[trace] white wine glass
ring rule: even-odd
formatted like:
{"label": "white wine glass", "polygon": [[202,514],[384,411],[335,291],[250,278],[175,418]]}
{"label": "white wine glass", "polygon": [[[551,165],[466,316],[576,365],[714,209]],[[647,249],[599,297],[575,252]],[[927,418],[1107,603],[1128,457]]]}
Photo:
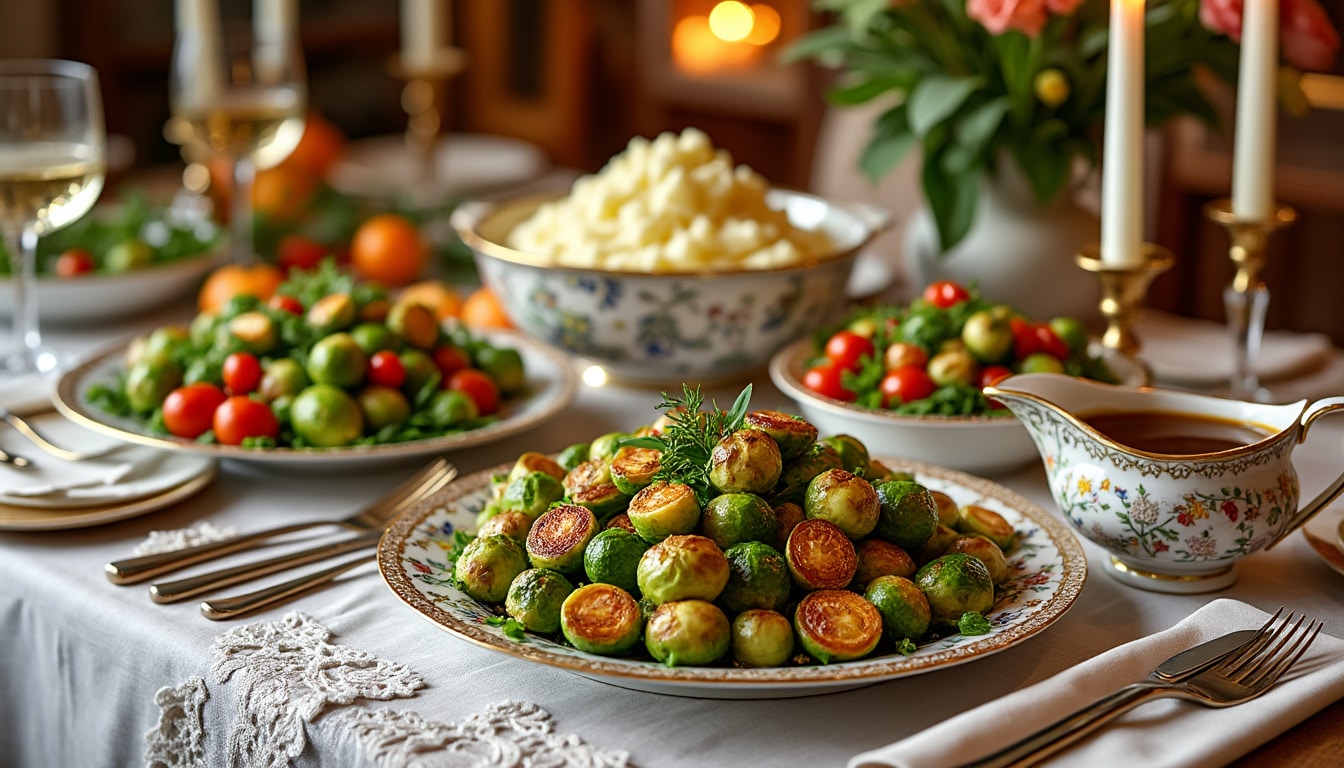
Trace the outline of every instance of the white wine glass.
{"label": "white wine glass", "polygon": [[[261,3],[253,23],[221,26],[220,20],[205,13],[179,18],[170,74],[170,104],[176,127],[172,133],[186,143],[188,151],[223,157],[230,163],[232,178],[229,215],[233,262],[245,265],[254,262],[252,188],[256,171],[276,165],[295,149],[303,132],[306,107],[306,82],[301,50],[293,24],[283,15],[261,12]],[[274,3],[283,9],[287,0]]]}
{"label": "white wine glass", "polygon": [[0,59],[0,228],[10,260],[14,291],[12,312],[13,332],[18,348],[4,356],[0,374],[9,379],[54,372],[62,366],[62,355],[43,345],[38,321],[36,248],[39,237],[78,220],[91,209],[103,189],[106,161],[106,140],[99,83],[95,69],[80,62],[44,59]]}

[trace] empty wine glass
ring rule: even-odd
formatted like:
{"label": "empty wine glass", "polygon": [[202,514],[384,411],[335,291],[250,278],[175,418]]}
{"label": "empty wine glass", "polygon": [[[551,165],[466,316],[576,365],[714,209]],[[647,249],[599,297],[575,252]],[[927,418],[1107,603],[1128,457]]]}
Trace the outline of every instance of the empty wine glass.
{"label": "empty wine glass", "polygon": [[62,357],[42,343],[38,320],[36,247],[39,237],[74,222],[88,212],[102,191],[105,172],[106,141],[97,71],[83,63],[62,60],[18,59],[0,61],[0,228],[10,260],[14,293],[12,320],[17,349],[3,357],[0,375],[9,378],[49,373],[60,368]]}
{"label": "empty wine glass", "polygon": [[244,265],[254,261],[252,187],[256,170],[275,166],[295,149],[303,132],[306,106],[306,83],[300,46],[297,40],[293,0],[258,0],[250,23],[223,23],[208,3],[180,3],[170,77],[170,105],[176,126],[172,133],[186,143],[189,150],[225,157],[231,165],[230,219],[233,260]]}

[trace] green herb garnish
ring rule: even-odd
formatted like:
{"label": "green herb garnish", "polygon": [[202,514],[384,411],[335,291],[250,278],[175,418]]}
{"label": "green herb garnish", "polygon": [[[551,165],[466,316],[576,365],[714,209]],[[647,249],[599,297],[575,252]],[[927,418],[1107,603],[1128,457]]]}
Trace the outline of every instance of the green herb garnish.
{"label": "green herb garnish", "polygon": [[485,619],[485,623],[492,626],[498,626],[502,628],[502,633],[507,637],[520,643],[526,639],[526,632],[524,626],[513,618],[502,616],[494,616],[489,618]]}
{"label": "green herb garnish", "polygon": [[957,623],[958,628],[960,633],[965,636],[983,635],[988,634],[991,630],[991,624],[985,616],[978,612],[967,612],[962,614]]}
{"label": "green herb garnish", "polygon": [[912,639],[907,637],[898,642],[896,646],[896,652],[904,656],[912,656],[917,650],[917,645]]}
{"label": "green herb garnish", "polygon": [[709,481],[711,455],[716,444],[725,436],[741,428],[749,404],[752,387],[749,383],[737,397],[731,409],[725,413],[713,403],[709,411],[702,411],[703,399],[699,389],[683,384],[683,394],[680,400],[663,391],[662,401],[656,408],[668,412],[669,422],[663,434],[623,439],[618,444],[661,450],[660,469],[653,479],[685,484],[692,489],[703,507],[716,494]]}

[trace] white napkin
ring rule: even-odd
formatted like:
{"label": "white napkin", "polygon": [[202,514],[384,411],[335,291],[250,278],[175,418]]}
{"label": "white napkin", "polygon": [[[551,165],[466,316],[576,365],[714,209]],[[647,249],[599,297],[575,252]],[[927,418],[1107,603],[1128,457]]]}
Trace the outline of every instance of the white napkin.
{"label": "white napkin", "polygon": [[[1218,598],[1170,629],[1123,645],[1036,684],[970,710],[898,742],[854,757],[848,768],[939,768],[958,765],[1000,749],[1125,685],[1145,679],[1158,664],[1182,650],[1231,631],[1260,628],[1270,615],[1239,601]],[[1261,697],[1230,708],[1216,709],[1169,698],[1142,704],[1079,743],[1051,758],[1045,765],[1086,767],[1115,765],[1170,766],[1222,766],[1258,747],[1344,695],[1344,641],[1322,633],[1286,677]]]}
{"label": "white napkin", "polygon": [[[1143,344],[1140,355],[1150,367],[1159,382],[1192,385],[1219,385],[1228,382],[1233,370],[1233,346],[1227,327],[1220,323],[1183,317],[1148,309],[1133,322],[1133,330]],[[1266,381],[1291,377],[1319,366],[1333,347],[1329,337],[1319,333],[1298,333],[1283,331],[1266,331],[1263,336],[1259,354],[1253,363],[1257,376]]]}
{"label": "white napkin", "polygon": [[43,453],[41,458],[34,458],[32,466],[20,469],[9,468],[0,478],[0,494],[11,497],[28,498],[66,494],[76,498],[94,496],[100,497],[116,494],[115,485],[127,477],[136,467],[130,464],[93,460],[81,462],[69,462],[52,458]]}

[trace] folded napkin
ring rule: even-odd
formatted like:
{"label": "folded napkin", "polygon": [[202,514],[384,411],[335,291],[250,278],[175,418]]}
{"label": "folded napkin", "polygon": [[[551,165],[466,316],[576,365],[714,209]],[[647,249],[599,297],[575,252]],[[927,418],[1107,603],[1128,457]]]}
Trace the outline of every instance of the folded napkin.
{"label": "folded napkin", "polygon": [[[1239,601],[1221,598],[1206,605],[1171,629],[1118,647],[1041,682],[975,708],[893,744],[853,757],[848,768],[937,768],[955,766],[1005,747],[1127,684],[1145,679],[1158,664],[1180,651],[1233,630],[1260,628],[1270,615]],[[1044,764],[1085,767],[1118,765],[1167,766],[1221,766],[1258,747],[1344,695],[1344,641],[1322,633],[1287,676],[1260,698],[1220,710],[1170,698],[1144,703]]]}

